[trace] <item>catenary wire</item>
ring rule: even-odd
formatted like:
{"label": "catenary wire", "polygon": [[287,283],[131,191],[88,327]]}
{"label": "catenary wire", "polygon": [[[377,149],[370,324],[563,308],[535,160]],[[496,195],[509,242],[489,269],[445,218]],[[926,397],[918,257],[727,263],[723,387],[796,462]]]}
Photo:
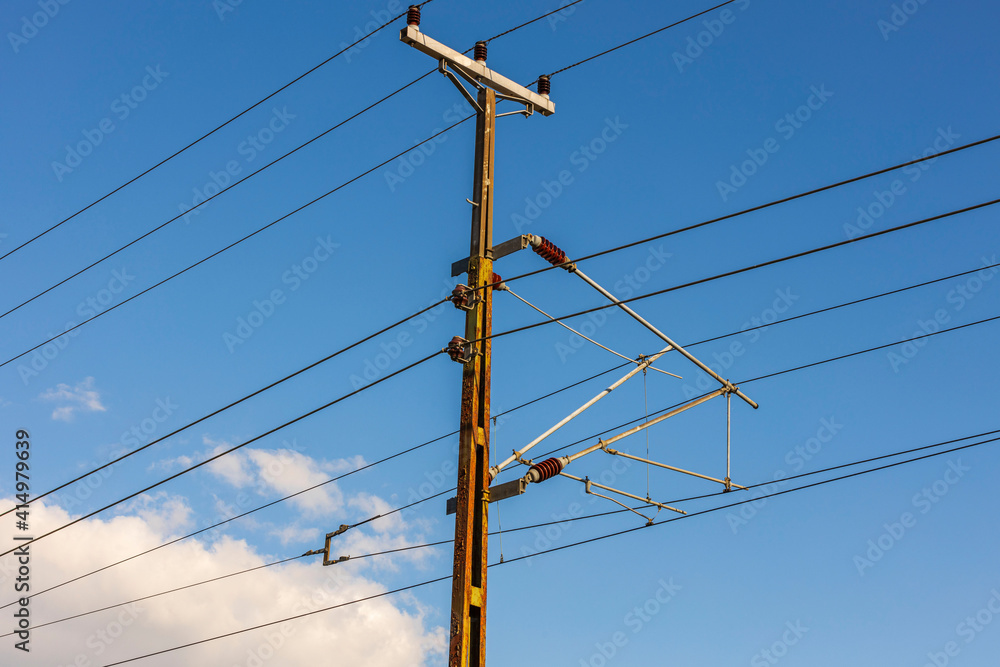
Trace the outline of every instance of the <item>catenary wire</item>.
{"label": "catenary wire", "polygon": [[[834,362],[884,349],[905,343],[988,323],[993,321],[1000,320],[1000,315],[998,315],[973,322],[928,333],[913,336],[903,341],[896,341],[817,361],[743,380],[733,383],[737,385],[742,385]],[[640,417],[589,437],[580,439],[540,455],[535,458],[544,458],[570,447],[581,444],[612,431],[620,429],[643,420],[646,417]],[[656,411],[648,416],[655,416],[681,406],[684,402]]]}
{"label": "catenary wire", "polygon": [[[54,341],[88,323],[124,305],[171,280],[204,263],[251,238],[291,216],[320,201],[330,195],[362,178],[411,151],[414,147],[410,147],[388,159],[343,183],[251,233],[233,242],[217,251],[126,299],[73,326],[66,329],[60,335],[55,336],[0,363],[0,368],[29,353]],[[420,144],[425,143],[463,123],[475,116],[469,116],[430,136]]]}
{"label": "catenary wire", "polygon": [[[819,187],[728,214],[613,247],[578,257],[556,266],[546,266],[540,269],[504,278],[503,282],[511,282],[550,271],[554,269],[606,255],[707,226],[817,194],[917,164],[986,144],[1000,139],[1000,134],[966,144],[854,177]],[[472,289],[478,290],[484,287],[480,286]]]}
{"label": "catenary wire", "polygon": [[[659,522],[635,527],[582,540],[573,543],[526,554],[500,562],[491,563],[488,567],[494,567],[519,561],[635,532],[653,526],[661,526],[676,521],[728,509],[761,499],[775,497],[847,479],[880,471],[997,441],[1000,437],[991,439],[921,456],[812,483],[763,495],[757,498],[744,500],[683,515]],[[334,609],[452,579],[452,576],[444,576],[404,587],[300,614],[168,648],[105,665],[111,667],[178,650],[281,623],[299,619]]]}
{"label": "catenary wire", "polygon": [[604,305],[492,334],[488,336],[469,341],[472,344],[521,332],[550,324],[554,322],[572,318],[638,301],[720,279],[793,260],[858,242],[905,230],[921,225],[999,204],[999,198],[915,221],[841,241],[813,248],[752,265],[717,274],[634,297],[624,299]]}
{"label": "catenary wire", "polygon": [[389,379],[407,371],[443,353],[445,350],[438,350],[400,369],[375,380],[368,384],[309,411],[282,424],[195,464],[114,502],[68,522],[29,541],[25,541],[20,547],[10,549],[0,553],[0,557],[12,553],[20,548],[33,544],[44,538],[57,533],[64,529],[113,507],[122,502],[129,500],[199,468],[217,459],[311,416],[361,392],[371,388]]}
{"label": "catenary wire", "polygon": [[[144,445],[110,460],[106,463],[57,486],[33,497],[26,504],[30,504],[104,469],[114,465],[127,458],[167,439],[183,431],[270,389],[350,350],[446,302],[448,299],[443,299],[409,316],[397,321],[294,372],[201,417],[167,434]],[[0,517],[13,512],[17,508],[12,508],[3,512]]]}
{"label": "catenary wire", "polygon": [[[52,226],[0,256],[0,261],[9,256],[118,192],[210,136],[265,102],[288,88],[297,82],[380,31],[407,13],[403,12],[388,21],[320,63],[218,126],[136,176]],[[434,0],[425,0],[421,5],[426,4]]]}
{"label": "catenary wire", "polygon": [[[104,256],[6,311],[0,314],[0,319],[9,315],[28,304],[121,252],[177,220],[196,212],[200,213],[199,209],[224,193],[232,189],[323,137],[383,103],[439,70],[434,68],[417,78],[407,83],[312,138],[220,190],[182,213],[169,219],[138,237]],[[503,37],[552,14],[563,10],[584,0],[576,1],[551,12],[542,15],[492,37],[488,41]],[[379,28],[360,40],[366,39],[382,28]],[[52,227],[38,236],[36,239],[56,227]],[[86,209],[77,212],[74,216],[86,210]],[[466,53],[474,49],[469,48]],[[352,47],[360,42],[355,42]],[[16,247],[11,253],[17,250]]]}
{"label": "catenary wire", "polygon": [[[31,598],[80,580],[183,540],[214,529],[231,522],[341,479],[348,476],[417,450],[444,439],[459,434],[456,430],[380,459],[362,467],[324,481],[221,521],[120,560],[39,591],[27,597]],[[507,415],[528,406],[622,368],[631,364],[621,364],[558,389],[497,414],[496,417]],[[12,606],[16,601],[4,605],[0,605],[0,609]]]}
{"label": "catenary wire", "polygon": [[[828,363],[850,357],[893,346],[901,343],[897,342],[883,345],[831,358],[793,368],[780,371],[740,382],[739,384],[744,384],[762,379],[800,370],[822,364]],[[168,544],[178,541],[216,527],[218,526],[241,517],[258,510],[272,505],[304,492],[311,490],[326,483],[334,480],[328,480],[328,481],[309,488],[287,497],[249,511],[243,514],[233,517],[213,526],[209,526],[209,527],[173,541]],[[501,416],[508,413],[526,406],[572,387],[605,374],[624,367],[630,364],[622,364],[618,366],[591,377],[568,386],[561,389],[518,406],[504,413],[500,413],[496,416]],[[618,426],[590,437],[584,438],[551,451],[541,456],[546,457],[564,449],[585,442],[601,435],[604,433],[622,428],[648,417],[648,414],[646,417],[638,418],[622,424]],[[897,290],[895,290],[871,297],[869,298],[877,298],[880,296],[884,296],[897,293],[906,289],[911,289],[943,280],[973,272],[973,271],[966,272],[931,281],[929,281]],[[981,324],[1000,318],[1000,316],[996,317],[990,318],[976,322],[947,329],[936,332],[933,334],[943,333],[976,325]],[[457,431],[453,432],[435,439],[406,451],[411,451],[418,448],[452,435],[456,435]],[[679,406],[680,404],[667,407],[652,414],[657,415]],[[682,499],[684,500],[690,500],[707,497],[710,497],[717,494],[707,494],[702,496],[697,496],[693,498]],[[712,340],[716,340],[720,337],[716,337],[695,343],[690,344],[689,346],[697,345]],[[120,563],[115,563],[102,569],[83,575],[84,577]],[[864,299],[851,302],[841,305],[849,305],[851,304],[869,300],[870,299]],[[788,320],[780,320],[770,325],[770,326],[787,321],[798,318],[788,318]],[[824,309],[815,312],[824,312],[840,306],[834,306],[834,307]],[[124,560],[129,560],[149,552],[147,551]],[[913,340],[925,337],[926,336],[917,336],[910,340]],[[168,545],[160,545],[160,546],[150,550],[151,551]],[[58,585],[61,586],[71,582],[65,582]],[[0,608],[11,605],[7,604]]]}
{"label": "catenary wire", "polygon": [[675,22],[613,47],[574,63],[556,70],[548,75],[550,78],[556,75],[603,56],[662,32],[730,4],[737,0],[728,0],[719,4]]}

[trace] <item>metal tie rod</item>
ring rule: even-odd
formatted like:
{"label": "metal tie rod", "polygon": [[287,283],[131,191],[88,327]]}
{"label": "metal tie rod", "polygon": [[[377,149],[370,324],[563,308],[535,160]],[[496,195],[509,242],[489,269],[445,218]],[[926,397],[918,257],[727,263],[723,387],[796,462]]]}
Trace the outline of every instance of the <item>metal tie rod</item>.
{"label": "metal tie rod", "polygon": [[729,381],[723,378],[701,361],[667,336],[625,304],[581,271],[574,265],[566,267],[568,271],[577,275],[628,314],[704,371],[723,385],[729,391],[734,393],[755,409],[760,406]]}
{"label": "metal tie rod", "polygon": [[655,361],[669,350],[670,345],[659,352],[645,359],[620,379],[605,389],[583,405],[519,450],[514,450],[513,454],[501,463],[490,468],[491,480],[495,478],[503,468],[519,458],[525,453],[560,428],[592,406],[626,381]]}
{"label": "metal tie rod", "polygon": [[582,478],[560,471],[559,475],[578,481],[585,484],[587,488],[587,492],[591,494],[590,486],[593,486],[658,507],[676,512],[680,514],[687,514],[687,512],[653,500],[639,496],[595,482],[589,479]]}

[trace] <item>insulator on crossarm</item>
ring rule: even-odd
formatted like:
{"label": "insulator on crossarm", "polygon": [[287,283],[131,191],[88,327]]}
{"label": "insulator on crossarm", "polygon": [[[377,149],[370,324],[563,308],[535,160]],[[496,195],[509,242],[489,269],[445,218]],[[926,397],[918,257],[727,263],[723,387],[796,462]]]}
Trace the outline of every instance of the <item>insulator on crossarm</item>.
{"label": "insulator on crossarm", "polygon": [[491,279],[492,285],[492,289],[502,291],[508,289],[504,282],[503,284],[502,278],[500,275],[494,272]]}
{"label": "insulator on crossarm", "polygon": [[543,237],[532,235],[531,237],[530,244],[535,252],[555,266],[558,266],[568,261],[566,254],[558,247]]}
{"label": "insulator on crossarm", "polygon": [[419,5],[411,5],[408,10],[407,15],[407,26],[419,27],[421,18],[421,9]]}
{"label": "insulator on crossarm", "polygon": [[549,97],[550,93],[550,77],[547,75],[541,75],[538,77],[537,88],[539,94],[547,98]]}
{"label": "insulator on crossarm", "polygon": [[566,457],[553,457],[540,462],[531,466],[525,478],[530,483],[537,483],[551,478],[559,474],[565,466],[568,460]]}
{"label": "insulator on crossarm", "polygon": [[474,51],[474,59],[478,62],[485,62],[487,58],[487,43],[484,41],[480,41],[475,44]]}

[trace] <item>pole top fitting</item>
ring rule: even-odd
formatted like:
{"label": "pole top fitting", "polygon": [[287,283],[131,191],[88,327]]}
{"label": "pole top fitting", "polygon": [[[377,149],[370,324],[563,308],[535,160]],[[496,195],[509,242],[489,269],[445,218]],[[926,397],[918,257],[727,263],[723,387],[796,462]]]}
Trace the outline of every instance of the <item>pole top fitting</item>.
{"label": "pole top fitting", "polygon": [[407,25],[419,28],[421,17],[421,9],[419,5],[412,5],[408,7],[407,18]]}
{"label": "pole top fitting", "polygon": [[475,61],[480,62],[485,62],[487,59],[487,43],[484,41],[479,41],[475,44],[474,51],[474,57]]}
{"label": "pole top fitting", "polygon": [[549,75],[539,75],[537,83],[537,90],[539,94],[547,98],[549,97],[550,91],[550,79]]}

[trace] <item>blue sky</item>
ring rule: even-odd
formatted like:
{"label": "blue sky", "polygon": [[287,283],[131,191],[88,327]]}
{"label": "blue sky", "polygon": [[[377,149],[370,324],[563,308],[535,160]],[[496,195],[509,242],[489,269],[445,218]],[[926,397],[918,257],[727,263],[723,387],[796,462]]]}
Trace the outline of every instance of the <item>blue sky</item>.
{"label": "blue sky", "polygon": [[[997,8],[989,2],[738,1],[553,77],[554,116],[498,120],[494,239],[537,233],[579,257],[996,135]],[[987,664],[1000,648],[999,599],[991,482],[997,446],[987,445],[495,567],[490,571],[487,650],[489,662],[567,665]],[[13,498],[14,431],[30,431],[32,492],[38,494],[252,392],[440,299],[451,289],[450,264],[467,253],[474,123],[470,121],[396,160],[45,348],[0,366],[0,410],[7,440],[0,497]],[[6,253],[190,143],[406,8],[400,3],[145,2],[89,4],[15,0],[0,9],[3,149],[0,153],[0,250]],[[690,348],[725,377],[739,381],[888,343],[894,347],[744,385],[760,410],[733,401],[732,480],[749,485],[996,429],[997,395],[987,380],[999,365],[996,321],[905,344],[915,334],[998,316],[1000,273],[987,269],[913,290]],[[227,507],[243,511],[457,429],[461,367],[443,355],[33,547],[33,585],[49,586],[222,519]],[[4,313],[432,69],[433,61],[397,40],[401,19],[127,187],[0,262]],[[411,147],[470,113],[451,83],[434,74],[66,284],[0,318],[1,363],[143,290]],[[998,146],[992,143],[584,262],[581,269],[621,297],[636,296],[992,200]],[[986,208],[637,302],[635,309],[683,344],[998,263],[996,210]],[[452,487],[457,437],[448,437],[314,492],[32,601],[35,624],[320,548],[327,532]],[[339,583],[322,599],[336,603],[450,574],[452,553],[446,545],[323,567],[315,557],[148,601],[113,642],[93,638],[125,619],[115,610],[33,631],[30,664],[102,664],[293,615],[334,575]],[[45,530],[124,497],[225,447],[239,444],[442,348],[464,325],[464,316],[448,304],[128,459],[90,488],[83,482],[39,503],[31,516]],[[339,650],[350,664],[442,664],[449,616],[450,585],[440,583],[294,622],[273,664],[304,665],[317,650]],[[712,6],[706,2],[615,3],[587,0],[490,43],[488,66],[525,83]],[[494,340],[493,409],[497,413],[616,366],[621,360],[553,324]],[[537,452],[596,443],[596,435],[709,388],[696,367],[673,354],[657,365],[682,377],[638,376],[541,445]],[[619,444],[639,456],[721,477],[725,472],[725,406],[717,399]],[[435,2],[424,7],[422,31],[460,50],[560,6],[555,2]],[[351,556],[452,538],[443,496],[337,537]],[[490,527],[507,529],[617,508],[558,478],[491,508]],[[665,503],[718,490],[713,484],[597,453],[568,470]],[[608,385],[624,368],[498,419],[493,454],[502,459]],[[491,538],[491,563],[642,525],[636,515],[616,514]],[[564,271],[551,271],[509,284],[517,293],[555,316],[603,305],[600,295]],[[620,313],[607,310],[568,322],[630,358],[660,349],[659,340]],[[256,630],[138,663],[251,664],[268,638]],[[509,295],[497,293],[493,324],[497,332],[538,321],[538,315]],[[496,262],[505,278],[546,266],[527,250]],[[674,504],[693,512],[760,495],[757,491]],[[8,556],[2,559],[3,604],[14,599]],[[856,468],[766,488],[781,490]]]}

